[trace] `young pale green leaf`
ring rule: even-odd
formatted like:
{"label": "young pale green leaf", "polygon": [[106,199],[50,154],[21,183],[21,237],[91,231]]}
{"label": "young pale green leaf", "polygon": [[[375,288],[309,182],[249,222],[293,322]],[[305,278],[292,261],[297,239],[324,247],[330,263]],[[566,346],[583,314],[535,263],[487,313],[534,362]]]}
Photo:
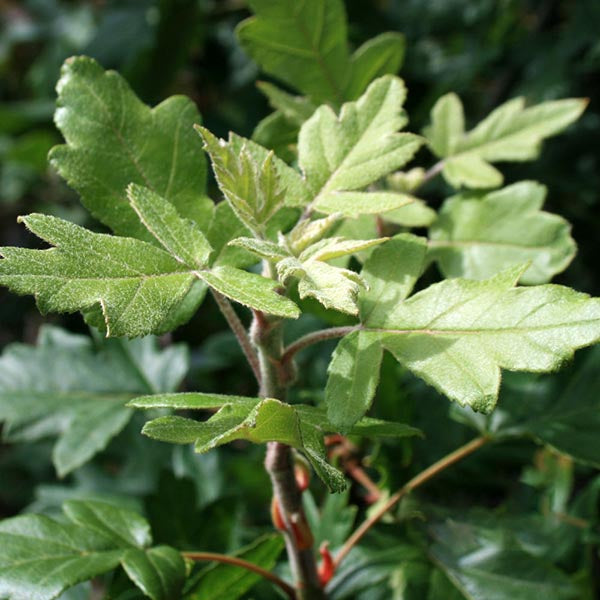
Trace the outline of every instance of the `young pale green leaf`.
{"label": "young pale green leaf", "polygon": [[386,219],[386,213],[396,210],[414,203],[417,199],[407,194],[402,194],[388,191],[372,192],[348,191],[336,191],[321,196],[315,206],[318,211],[328,214],[334,214],[338,213],[348,217],[357,217],[361,215],[385,213],[382,216]]}
{"label": "young pale green leaf", "polygon": [[127,194],[130,204],[146,228],[167,252],[183,264],[203,268],[207,263],[212,249],[203,233],[193,221],[181,217],[173,205],[149,189],[132,183],[127,189]]}
{"label": "young pale green leaf", "polygon": [[255,238],[245,237],[240,237],[229,242],[229,246],[236,246],[244,249],[262,259],[276,262],[277,261],[287,257],[291,254],[279,245],[265,240],[259,240]]}
{"label": "young pale green leaf", "polygon": [[404,35],[396,32],[386,32],[366,41],[353,54],[350,60],[350,76],[344,92],[344,99],[353,100],[359,97],[372,81],[387,74],[396,74],[400,68],[404,59],[405,49],[406,44]]}
{"label": "young pale green leaf", "polygon": [[[132,400],[128,406],[147,409],[156,408],[171,408],[187,410],[221,409],[205,422],[177,416],[160,417],[146,423],[143,433],[153,438],[173,443],[195,443],[196,451],[202,452],[237,439],[242,439],[257,443],[276,441],[286,443],[305,453],[318,474],[333,491],[339,491],[345,487],[343,475],[327,463],[323,437],[327,433],[335,432],[337,427],[328,421],[325,411],[310,406],[285,404],[277,400],[201,393],[184,393],[147,396]],[[391,423],[374,419],[363,419],[348,429],[350,434],[377,437],[402,437],[420,434],[418,430],[401,423]]]}
{"label": "young pale green leaf", "polygon": [[361,276],[368,286],[367,290],[362,292],[359,303],[361,320],[366,325],[383,322],[389,313],[410,294],[417,280],[422,272],[427,248],[425,239],[409,234],[399,234],[375,250],[364,264]]}
{"label": "young pale green leaf", "polygon": [[[291,207],[298,207],[306,205],[310,200],[310,196],[303,179],[299,172],[288,165],[276,156],[272,156],[271,160],[277,174],[281,186],[285,193],[284,201],[286,206]],[[228,143],[233,151],[239,155],[244,150],[253,159],[256,164],[263,164],[270,154],[271,151],[257,143],[235,134],[232,131],[229,135]],[[296,142],[297,134],[292,141]]]}
{"label": "young pale green leaf", "polygon": [[496,539],[490,540],[472,524],[449,520],[444,523],[433,525],[430,529],[436,542],[430,549],[428,553],[433,561],[447,576],[466,598],[477,600],[528,600],[535,597],[546,597],[555,600],[573,600],[579,597],[577,589],[566,575],[555,567],[536,557],[513,542]]}
{"label": "young pale green leaf", "polygon": [[576,252],[575,243],[570,235],[570,225],[562,217],[541,211],[547,188],[534,182],[524,181],[480,197],[458,195],[447,200],[440,211],[438,219],[430,229],[429,255],[435,259],[446,277],[464,277],[474,279],[483,279],[509,267],[529,262],[530,266],[522,276],[521,282],[527,284],[545,283],[568,266]]}
{"label": "young pale green leaf", "polygon": [[309,259],[303,262],[295,258],[287,258],[277,262],[277,270],[280,281],[284,284],[292,277],[299,279],[298,290],[300,298],[312,297],[319,301],[324,307],[354,315],[358,314],[357,296],[364,283],[360,276],[353,271],[333,266],[321,261]]}
{"label": "young pale green leaf", "polygon": [[253,231],[262,231],[265,225],[284,204],[284,191],[280,185],[274,154],[270,152],[261,162],[256,162],[255,158],[243,145],[239,152],[231,144],[217,138],[205,128],[197,127],[204,141],[204,146],[211,158],[216,179],[223,194],[240,220]]}
{"label": "young pale green leaf", "polygon": [[[248,570],[224,563],[214,563],[201,570],[197,575],[191,577],[184,591],[184,600],[232,600],[236,600],[242,597],[257,583],[261,580],[260,575]],[[260,538],[248,546],[236,552],[235,556],[252,563],[266,570],[272,570],[284,547],[284,542],[282,536],[271,536]]]}
{"label": "young pale green leaf", "polygon": [[377,322],[371,317],[369,329],[381,332],[383,345],[403,364],[454,401],[488,413],[495,405],[499,389],[501,368],[518,371],[547,371],[555,369],[571,357],[575,349],[600,341],[600,300],[561,286],[547,285],[530,288],[514,288],[524,268],[515,268],[490,279],[482,281],[455,279],[435,284],[391,308],[387,314],[379,314]]}
{"label": "young pale green leaf", "polygon": [[211,271],[203,271],[200,276],[213,288],[222,294],[244,305],[266,313],[287,318],[297,318],[300,314],[299,308],[288,298],[277,293],[277,282],[259,275],[228,266],[214,267]]}
{"label": "young pale green leaf", "polygon": [[[321,203],[326,207],[329,197],[337,192],[355,191],[366,186],[402,166],[411,159],[421,144],[421,138],[412,134],[396,132],[408,122],[402,107],[406,93],[403,82],[394,76],[386,76],[374,81],[358,101],[344,104],[338,118],[329,106],[321,106],[302,127],[298,140],[299,164],[304,173],[308,187],[313,195],[312,208],[321,211]],[[364,205],[365,199],[361,194],[359,201]],[[347,196],[351,204],[352,198]]]}
{"label": "young pale green leaf", "polygon": [[334,214],[326,217],[313,220],[306,219],[301,221],[286,235],[286,239],[292,253],[297,256],[301,254],[305,249],[324,238],[329,231],[340,221],[342,215]]}
{"label": "young pale green leaf", "polygon": [[308,245],[311,241],[319,238],[339,219],[333,215],[327,218],[311,222],[305,221],[292,231],[283,243],[288,245],[292,252],[297,252],[300,248],[304,248],[297,257],[289,256],[280,260],[276,266],[279,279],[284,285],[292,277],[299,279],[298,290],[300,298],[313,297],[326,307],[351,314],[358,314],[356,298],[360,288],[364,283],[359,275],[353,271],[328,264],[325,261],[351,255],[382,243],[388,238],[376,238],[369,240],[349,240],[339,237],[326,238]]}
{"label": "young pale green leaf", "polygon": [[155,332],[184,297],[196,278],[194,272],[161,249],[140,240],[93,233],[81,227],[54,217],[33,214],[21,219],[32,232],[57,247],[47,250],[33,250],[21,248],[4,248],[0,251],[5,258],[0,263],[0,282],[19,294],[34,294],[41,312],[74,312],[100,305],[108,335],[133,337]]}
{"label": "young pale green leaf", "polygon": [[381,238],[365,240],[350,239],[346,239],[339,237],[330,237],[314,244],[302,252],[299,257],[300,261],[316,260],[321,261],[325,261],[357,253],[361,251],[381,244],[388,240],[388,238]]}
{"label": "young pale green leaf", "polygon": [[193,124],[201,121],[195,106],[188,98],[180,96],[172,97],[151,110],[137,98],[123,78],[114,71],[105,71],[92,58],[76,57],[65,61],[58,85],[58,106],[54,120],[68,143],[55,147],[50,154],[50,162],[80,195],[83,203],[92,214],[116,233],[155,242],[127,202],[126,189],[131,182],[147,187],[175,206],[179,214],[196,222],[202,228],[209,220],[214,203],[205,196],[206,165],[201,146],[192,129]]}
{"label": "young pale green leaf", "polygon": [[168,547],[147,548],[151,543],[148,523],[136,513],[102,502],[92,501],[71,501],[62,506],[67,520],[59,522],[42,515],[27,515],[0,521],[0,595],[14,600],[52,600],[72,586],[112,570],[122,563],[136,585],[153,600],[174,600],[180,597],[185,577],[185,564],[178,552]]}
{"label": "young pale green leaf", "polygon": [[412,202],[398,209],[385,212],[381,217],[386,221],[406,227],[427,227],[431,225],[437,217],[436,211],[429,207],[421,199],[413,198]]}
{"label": "young pale green leaf", "polygon": [[447,157],[452,155],[464,135],[465,129],[465,122],[463,106],[459,97],[454,93],[448,93],[437,100],[431,111],[431,123],[423,130],[423,134],[427,139],[430,146],[434,153],[439,157]]}
{"label": "young pale green leaf", "polygon": [[343,433],[347,432],[369,409],[377,387],[383,351],[378,335],[362,331],[355,331],[342,339],[337,346],[328,368],[329,375],[325,392],[328,420]]}
{"label": "young pale green leaf", "polygon": [[102,340],[94,345],[89,337],[71,334],[45,326],[40,332],[37,347],[15,344],[8,346],[0,359],[0,420],[4,421],[3,432],[6,440],[31,442],[54,433],[58,436],[52,455],[53,461],[59,475],[64,476],[89,460],[99,451],[103,450],[112,438],[119,433],[131,418],[131,409],[124,406],[128,399],[137,394],[173,390],[178,386],[187,369],[187,356],[184,347],[173,346],[165,350],[158,350],[155,339],[149,338],[134,341],[120,340]]}
{"label": "young pale green leaf", "polygon": [[301,3],[290,0],[284,0],[275,3],[269,0],[251,0],[250,6],[255,15],[238,25],[237,35],[243,48],[265,71],[309,96],[318,103],[332,100],[340,105],[344,99],[344,93],[348,80],[348,50],[344,6],[342,0],[307,0]]}
{"label": "young pale green leaf", "polygon": [[560,132],[580,117],[587,104],[587,99],[569,99],[545,102],[526,108],[524,98],[515,98],[501,105],[472,130],[465,134],[463,109],[459,98],[453,93],[440,98],[432,110],[432,125],[424,131],[434,152],[444,159],[443,175],[450,184],[457,188],[463,186],[478,188],[499,186],[503,180],[502,174],[488,163],[499,161],[525,161],[537,158],[543,140]]}

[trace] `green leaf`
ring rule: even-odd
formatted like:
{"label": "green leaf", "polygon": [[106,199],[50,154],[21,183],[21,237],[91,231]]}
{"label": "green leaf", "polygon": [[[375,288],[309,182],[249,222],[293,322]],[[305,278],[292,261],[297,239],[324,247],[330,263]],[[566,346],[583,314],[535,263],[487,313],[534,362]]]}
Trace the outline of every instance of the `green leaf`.
{"label": "green leaf", "polygon": [[274,110],[278,111],[288,120],[299,127],[313,114],[317,106],[306,97],[292,95],[284,91],[272,84],[267,82],[258,82],[257,87],[267,98],[270,104]]}
{"label": "green leaf", "polygon": [[136,549],[131,549],[125,552],[121,560],[121,564],[128,576],[144,594],[154,600],[175,600],[181,598],[181,591],[185,576],[185,564],[179,552],[173,548],[166,546],[158,546],[144,551]]}
{"label": "green leaf", "polygon": [[580,117],[587,104],[587,99],[569,99],[545,102],[526,108],[524,98],[516,98],[508,101],[497,108],[472,130],[465,134],[463,109],[459,97],[449,93],[437,102],[432,111],[432,123],[424,132],[437,156],[444,158],[443,176],[454,188],[463,186],[479,188],[499,186],[503,180],[502,174],[488,163],[500,161],[525,161],[537,158],[543,140],[560,132]]}
{"label": "green leaf", "polygon": [[127,189],[129,202],[143,224],[164,249],[181,263],[190,266],[205,267],[212,249],[203,233],[193,221],[181,218],[173,205],[152,191],[146,188],[132,184]]}
{"label": "green leaf", "polygon": [[348,217],[356,217],[360,215],[385,213],[382,216],[386,219],[386,213],[408,206],[418,200],[410,195],[387,191],[376,192],[344,191],[329,193],[318,200],[314,207],[320,212],[327,214],[333,214],[338,213]]}
{"label": "green leaf", "polygon": [[222,294],[242,304],[266,313],[287,318],[297,318],[300,314],[299,308],[289,299],[277,293],[277,282],[259,275],[228,266],[220,266],[208,271],[202,272],[201,276],[208,284]]}
{"label": "green leaf", "polygon": [[269,0],[251,0],[250,6],[255,15],[238,25],[237,36],[243,48],[267,72],[311,97],[317,103],[332,100],[340,105],[344,99],[343,95],[348,79],[348,54],[344,6],[342,0],[307,0],[301,3],[290,0],[284,0],[274,3]]}
{"label": "green leaf", "polygon": [[409,234],[399,234],[375,250],[364,264],[361,274],[369,289],[360,295],[360,314],[362,322],[367,325],[382,322],[390,311],[410,294],[416,282],[422,273],[427,248],[425,239]]}
{"label": "green leaf", "polygon": [[196,277],[193,271],[159,248],[140,240],[93,233],[81,227],[51,216],[33,214],[19,219],[34,233],[57,247],[49,250],[32,250],[20,248],[3,248],[1,252],[5,259],[0,262],[0,282],[18,294],[34,294],[41,312],[74,312],[100,305],[108,336],[139,336],[154,332],[186,295]]}
{"label": "green leaf", "polygon": [[[321,106],[301,128],[298,142],[299,164],[304,173],[306,183],[314,198],[311,206],[317,210],[327,206],[336,193],[353,191],[363,188],[402,166],[411,159],[421,144],[421,138],[413,134],[396,132],[408,122],[402,106],[406,93],[404,85],[400,79],[390,76],[386,76],[374,81],[358,101],[344,104],[338,117],[329,106]],[[365,203],[365,195],[357,195],[361,206]],[[348,203],[352,202],[353,195],[347,195]]]}
{"label": "green leaf", "polygon": [[236,238],[250,236],[252,235],[248,229],[236,216],[228,202],[219,202],[215,207],[207,234],[207,238],[213,249],[211,260],[213,266],[226,265],[241,268],[256,263],[255,257],[240,249],[227,245],[230,241]]}
{"label": "green leaf", "polygon": [[[185,393],[148,396],[134,399],[127,405],[140,408],[170,408],[190,410],[221,409],[204,422],[177,416],[160,417],[146,423],[143,433],[154,439],[181,444],[195,443],[196,451],[203,452],[222,444],[241,439],[257,443],[276,441],[288,444],[305,453],[318,474],[333,491],[340,491],[346,487],[342,473],[327,463],[323,438],[325,434],[336,431],[336,427],[329,422],[324,411],[310,406],[285,404],[277,400],[203,393]],[[363,419],[349,429],[349,434],[376,437],[402,437],[420,434],[418,430],[401,423],[390,423],[374,419]]]}
{"label": "green leaf", "polygon": [[370,334],[366,332],[356,331],[344,337],[337,346],[328,368],[329,375],[325,392],[328,418],[331,423],[344,433],[361,418],[365,415],[370,406],[377,387],[383,351],[377,334]]}
{"label": "green leaf", "polygon": [[204,141],[204,146],[211,158],[216,179],[223,194],[240,220],[253,231],[262,232],[266,224],[284,204],[284,190],[280,184],[276,160],[273,153],[268,153],[264,159],[257,161],[255,156],[246,150],[245,144],[238,151],[233,144],[217,138],[205,128],[197,127]]}
{"label": "green leaf", "polygon": [[229,246],[236,246],[244,249],[262,259],[276,262],[289,256],[289,253],[283,248],[277,244],[264,240],[260,240],[248,237],[240,237],[229,242]]}
{"label": "green leaf", "polygon": [[483,425],[484,430],[496,439],[503,439],[525,436],[532,437],[539,443],[547,445],[579,462],[600,468],[600,449],[596,441],[600,431],[600,401],[597,391],[600,385],[600,374],[597,367],[600,354],[600,348],[596,347],[588,353],[584,363],[564,374],[553,387],[542,386],[540,381],[530,380],[522,382],[520,378],[513,377],[507,379],[499,404],[493,417],[488,417]]}
{"label": "green leaf", "polygon": [[575,243],[570,235],[570,225],[562,217],[541,211],[547,188],[534,182],[524,181],[482,196],[457,195],[447,200],[440,211],[438,219],[430,229],[430,256],[437,260],[445,277],[464,277],[474,279],[483,279],[509,267],[530,262],[520,281],[525,284],[545,283],[568,266],[576,252]]}
{"label": "green leaf", "polygon": [[137,98],[123,78],[113,71],[104,71],[92,58],[76,57],[65,61],[58,85],[58,106],[54,120],[68,143],[55,147],[50,154],[50,162],[80,195],[83,203],[92,214],[116,233],[154,241],[127,202],[126,188],[131,182],[147,187],[172,204],[183,217],[193,220],[201,227],[209,221],[213,203],[205,196],[206,164],[192,126],[201,120],[195,105],[184,96],[174,96],[151,110]]}
{"label": "green leaf", "polygon": [[367,240],[349,240],[339,237],[320,239],[333,224],[338,220],[338,216],[331,217],[310,222],[305,220],[289,234],[287,240],[283,239],[282,244],[298,255],[285,257],[278,261],[276,267],[280,282],[285,285],[290,278],[294,277],[299,279],[298,291],[300,298],[313,297],[326,307],[352,314],[358,314],[356,298],[360,288],[364,283],[359,275],[353,271],[327,264],[325,261],[354,254],[384,242],[388,238],[378,238]]}
{"label": "green leaf", "polygon": [[447,157],[453,154],[464,135],[465,129],[465,122],[463,106],[459,97],[454,93],[448,93],[437,100],[431,111],[431,124],[423,130],[423,134],[427,139],[430,146],[434,153],[439,157]]}
{"label": "green leaf", "polygon": [[517,545],[504,542],[497,539],[488,539],[487,535],[471,524],[449,520],[444,523],[433,525],[430,530],[437,542],[429,549],[430,557],[467,599],[479,600],[530,600],[534,597],[546,597],[558,600],[565,600],[577,598],[579,593],[566,575],[554,567],[528,553]]}
{"label": "green leaf", "polygon": [[[274,166],[281,185],[285,192],[285,205],[291,207],[299,207],[307,204],[310,198],[301,174],[295,169],[289,166],[282,160],[276,157],[272,157],[272,162]],[[257,143],[235,134],[231,131],[227,142],[235,153],[240,154],[243,150],[251,156],[255,163],[259,164],[263,163],[267,159],[271,152]],[[296,135],[293,140],[296,141]]]}
{"label": "green leaf", "polygon": [[105,503],[94,501],[69,501],[63,507],[66,519],[60,522],[41,515],[24,515],[0,522],[0,595],[15,600],[51,600],[58,597],[63,591],[79,583],[112,570],[122,563],[136,585],[154,600],[175,600],[179,598],[185,577],[185,564],[178,552],[168,547],[148,548],[151,541],[148,523],[136,513]]}
{"label": "green leaf", "polygon": [[[211,271],[198,269],[180,262],[181,258],[140,240],[93,233],[81,227],[54,217],[35,214],[20,218],[32,232],[57,247],[49,250],[34,250],[7,247],[0,250],[5,259],[0,262],[0,282],[19,294],[34,294],[41,312],[63,312],[88,311],[92,308],[100,306],[107,336],[142,336],[162,328],[197,279],[201,279],[224,295],[250,307],[280,316],[296,318],[300,311],[292,301],[278,294],[275,290],[277,283],[264,277],[228,266],[218,266]],[[163,241],[170,235],[168,244],[175,244],[176,229],[171,229],[169,233],[161,229]],[[185,222],[172,215],[171,227],[185,227]],[[95,313],[91,313],[90,323],[94,324]]]}
{"label": "green leaf", "polygon": [[522,272],[521,268],[507,271],[485,281],[454,279],[435,284],[391,308],[387,315],[381,313],[376,320],[370,319],[369,330],[380,332],[383,345],[403,364],[451,399],[483,412],[489,412],[495,405],[499,389],[501,368],[518,371],[547,371],[555,369],[571,357],[575,349],[597,342],[600,338],[600,300],[561,286],[547,285],[530,288],[514,287]]}
{"label": "green leaf", "polygon": [[119,508],[105,502],[70,500],[63,505],[63,511],[70,521],[84,529],[88,529],[105,539],[107,544],[111,544],[120,547],[128,547],[143,548],[148,546],[153,542],[149,526],[145,519],[133,512]]}
{"label": "green leaf", "polygon": [[371,81],[388,74],[396,74],[400,68],[404,59],[405,49],[405,35],[395,32],[386,32],[368,40],[357,49],[353,54],[350,61],[350,77],[344,93],[345,100],[353,100],[360,96],[368,86]]}
{"label": "green leaf", "polygon": [[298,291],[300,298],[312,297],[319,301],[324,307],[355,315],[358,314],[357,297],[360,290],[364,283],[358,274],[351,270],[335,267],[319,260],[309,260],[304,261],[294,258],[286,258],[277,263],[277,270],[280,281],[284,284],[292,277],[299,278]]}
{"label": "green leaf", "polygon": [[[221,600],[225,598],[229,600],[237,600],[243,596],[262,578],[258,574],[235,566],[221,563],[213,563],[200,571],[197,575],[192,577],[185,589],[184,600]],[[235,556],[252,563],[266,570],[272,570],[284,547],[284,541],[280,535],[261,538],[237,552]]]}
{"label": "green leaf", "polygon": [[384,220],[392,223],[406,227],[428,227],[434,222],[437,217],[436,211],[429,207],[421,199],[413,198],[413,202],[395,210],[388,211],[381,215]]}
{"label": "green leaf", "polygon": [[37,346],[14,344],[7,347],[0,359],[0,420],[4,421],[4,438],[13,442],[29,442],[53,435],[58,436],[52,455],[53,462],[60,476],[64,476],[89,460],[98,452],[104,449],[111,439],[121,431],[131,418],[131,409],[124,405],[135,394],[175,390],[187,370],[187,355],[183,346],[174,346],[160,351],[154,338],[133,341],[119,340],[102,340],[95,344],[88,337],[66,333],[61,330],[46,326],[40,332]]}

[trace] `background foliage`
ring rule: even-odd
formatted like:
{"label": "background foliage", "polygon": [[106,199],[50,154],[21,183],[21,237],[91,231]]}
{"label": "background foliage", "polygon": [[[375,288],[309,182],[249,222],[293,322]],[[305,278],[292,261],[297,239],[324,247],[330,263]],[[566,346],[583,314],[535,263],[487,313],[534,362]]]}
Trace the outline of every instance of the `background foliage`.
{"label": "background foliage", "polygon": [[[0,456],[0,517],[33,511],[58,516],[63,500],[106,499],[122,509],[142,509],[152,527],[154,544],[224,552],[235,551],[271,528],[268,515],[269,495],[260,447],[240,443],[206,455],[194,456],[189,448],[156,443],[138,435],[144,418],[123,406],[132,395],[190,389],[244,395],[254,394],[251,373],[210,298],[192,322],[159,340],[129,341],[92,339],[79,316],[44,318],[54,326],[40,329],[42,321],[30,298],[20,298],[1,290],[0,343],[8,347],[0,362],[0,417],[6,421]],[[408,438],[399,445],[383,443],[356,448],[367,460],[371,476],[392,491],[425,466],[470,438],[472,428],[521,433],[522,437],[482,451],[419,491],[427,509],[427,527],[422,527],[410,500],[400,505],[400,523],[382,525],[339,573],[335,598],[357,598],[367,583],[372,587],[363,598],[403,598],[449,598],[446,576],[461,582],[478,599],[495,569],[516,556],[526,573],[541,573],[534,594],[572,594],[564,574],[544,570],[550,561],[558,565],[590,600],[598,595],[598,476],[590,466],[600,466],[597,445],[598,352],[583,350],[565,371],[553,376],[506,375],[500,407],[528,402],[521,421],[503,422],[502,409],[486,424],[453,406],[385,356],[374,416],[410,422],[427,433],[426,439]],[[65,1],[0,2],[0,225],[3,244],[31,246],[36,243],[16,222],[16,215],[33,212],[51,213],[102,231],[85,213],[74,194],[47,164],[46,153],[62,139],[52,123],[59,66],[71,54],[86,54],[123,74],[143,101],[152,104],[179,92],[195,100],[207,128],[223,138],[230,129],[248,137],[271,108],[254,83],[266,77],[240,48],[233,30],[249,13],[243,2],[198,0]],[[506,184],[533,178],[549,187],[545,208],[570,220],[579,251],[574,263],[555,280],[595,295],[600,294],[598,225],[600,89],[596,82],[600,71],[600,9],[596,0],[494,1],[347,0],[350,43],[354,48],[383,31],[403,32],[407,49],[400,73],[410,91],[406,106],[413,132],[423,129],[435,100],[451,90],[461,96],[470,128],[501,102],[522,94],[532,103],[564,97],[590,97],[589,109],[569,132],[546,143],[539,161],[504,167]],[[93,395],[99,388],[89,376],[90,362],[112,372],[120,364],[108,410],[94,416],[107,434],[88,449],[93,459],[82,466],[67,463],[69,445],[82,443],[76,438],[78,418],[76,398],[60,399],[74,389]],[[345,539],[356,510],[367,509],[366,491],[356,483],[349,494],[329,498],[315,531],[335,546]],[[333,343],[300,355],[299,398],[321,398]],[[13,421],[3,403],[20,363],[41,374],[18,384],[31,406],[27,420]],[[576,396],[588,411],[566,431],[552,431],[550,415]],[[449,191],[441,178],[428,185],[427,194],[440,204]],[[482,548],[489,556],[465,571],[459,559]],[[427,558],[404,540],[434,539]],[[128,582],[118,578],[108,583],[114,597],[126,597]],[[49,399],[38,395],[44,389],[54,390],[62,411],[51,413]],[[277,551],[266,544],[245,551],[262,554],[267,565]],[[312,326],[335,318],[315,308]],[[317,484],[308,504],[323,503],[322,488]],[[270,598],[269,588],[261,582],[253,597]],[[506,584],[505,597],[527,598]],[[52,374],[43,366],[49,355],[55,358]],[[67,597],[88,597],[84,585]],[[430,557],[441,569],[430,569]]]}

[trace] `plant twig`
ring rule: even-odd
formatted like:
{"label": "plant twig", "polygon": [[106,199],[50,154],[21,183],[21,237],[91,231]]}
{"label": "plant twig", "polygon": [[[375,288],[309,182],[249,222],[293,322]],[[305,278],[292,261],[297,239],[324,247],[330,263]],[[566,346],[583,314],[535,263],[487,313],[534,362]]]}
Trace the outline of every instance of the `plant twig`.
{"label": "plant twig", "polygon": [[361,326],[340,326],[308,333],[292,343],[284,350],[281,358],[281,362],[284,363],[288,362],[296,353],[313,344],[326,340],[345,336],[346,335],[361,328]]}
{"label": "plant twig", "polygon": [[261,384],[261,376],[258,357],[246,330],[240,319],[227,298],[215,290],[211,289],[214,298],[220,310],[237,339],[244,354],[250,366],[259,385]]}
{"label": "plant twig", "polygon": [[286,582],[273,573],[264,569],[258,565],[237,557],[215,553],[207,552],[181,552],[182,556],[191,560],[198,561],[203,561],[218,562],[233,565],[253,572],[270,581],[279,587],[291,600],[295,600],[296,596],[294,588]]}
{"label": "plant twig", "polygon": [[344,544],[336,556],[335,561],[336,569],[350,551],[362,538],[372,526],[376,523],[401,499],[413,490],[429,480],[445,469],[469,455],[487,443],[490,439],[484,436],[474,439],[439,460],[410,480],[392,496],[357,528]]}
{"label": "plant twig", "polygon": [[427,170],[424,175],[423,179],[420,185],[422,185],[428,182],[439,174],[443,170],[444,166],[444,160],[440,160]]}

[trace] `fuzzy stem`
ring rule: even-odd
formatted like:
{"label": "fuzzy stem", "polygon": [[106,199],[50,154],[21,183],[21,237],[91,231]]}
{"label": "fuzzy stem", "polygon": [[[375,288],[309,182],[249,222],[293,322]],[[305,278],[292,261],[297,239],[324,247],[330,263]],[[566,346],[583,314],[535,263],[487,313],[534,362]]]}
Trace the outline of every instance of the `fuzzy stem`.
{"label": "fuzzy stem", "polygon": [[489,438],[482,436],[472,440],[454,451],[448,454],[421,472],[410,480],[394,494],[356,529],[344,544],[338,553],[335,560],[336,569],[352,549],[362,538],[372,526],[376,524],[393,506],[406,495],[453,464],[461,460],[486,444],[489,440]]}
{"label": "fuzzy stem", "polygon": [[313,344],[326,340],[345,336],[346,335],[361,328],[360,326],[342,326],[311,332],[301,337],[289,345],[283,352],[281,358],[281,362],[284,364],[291,360],[296,353]]}
{"label": "fuzzy stem", "polygon": [[293,587],[273,573],[262,568],[255,564],[240,558],[216,553],[204,552],[181,552],[182,556],[188,559],[196,561],[203,561],[218,562],[233,565],[253,572],[270,581],[276,585],[292,600],[296,600],[296,594]]}
{"label": "fuzzy stem", "polygon": [[213,296],[220,310],[237,339],[242,350],[250,366],[259,385],[261,384],[261,376],[258,357],[244,326],[227,298],[215,290],[211,288]]}
{"label": "fuzzy stem", "polygon": [[431,167],[425,172],[423,180],[420,185],[423,185],[429,181],[437,176],[443,169],[445,165],[444,160],[440,160]]}

